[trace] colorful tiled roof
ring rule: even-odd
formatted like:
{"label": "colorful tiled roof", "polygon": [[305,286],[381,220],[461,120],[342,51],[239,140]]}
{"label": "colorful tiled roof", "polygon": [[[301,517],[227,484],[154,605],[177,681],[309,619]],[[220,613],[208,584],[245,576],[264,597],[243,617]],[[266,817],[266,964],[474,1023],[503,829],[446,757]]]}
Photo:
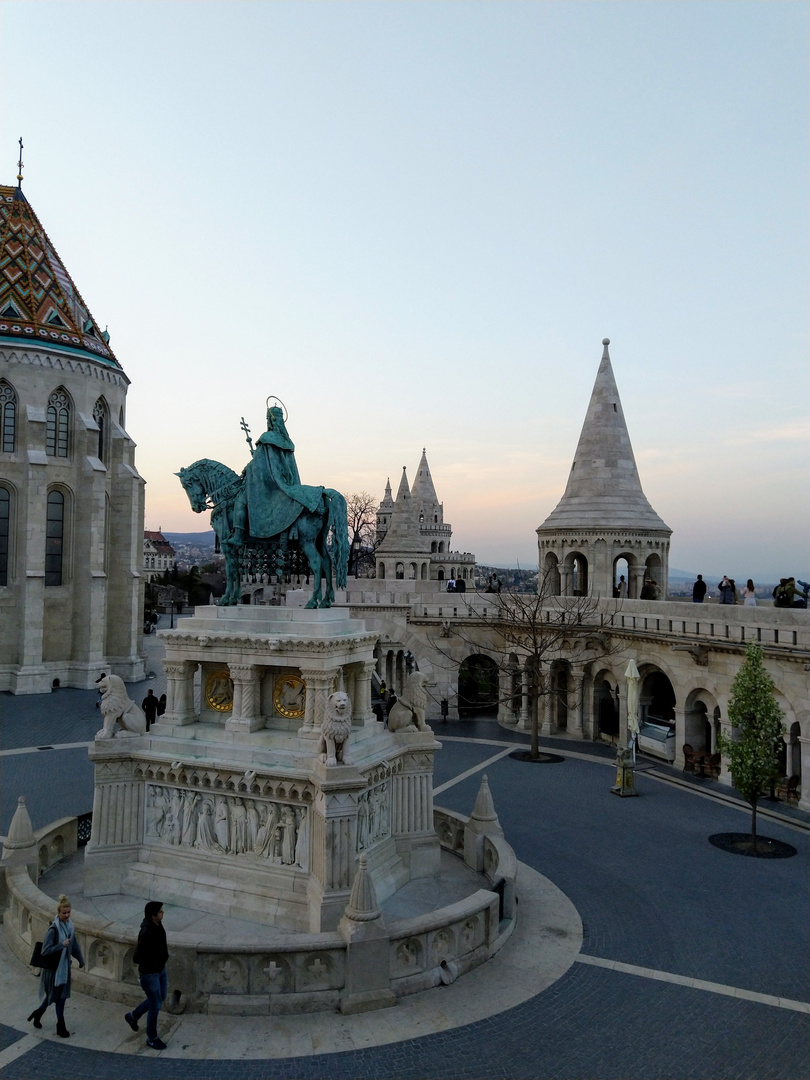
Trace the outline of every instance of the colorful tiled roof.
{"label": "colorful tiled roof", "polygon": [[40,345],[82,352],[103,363],[119,366],[108,344],[108,335],[100,330],[33,210],[19,187],[0,185],[0,339],[36,341]]}

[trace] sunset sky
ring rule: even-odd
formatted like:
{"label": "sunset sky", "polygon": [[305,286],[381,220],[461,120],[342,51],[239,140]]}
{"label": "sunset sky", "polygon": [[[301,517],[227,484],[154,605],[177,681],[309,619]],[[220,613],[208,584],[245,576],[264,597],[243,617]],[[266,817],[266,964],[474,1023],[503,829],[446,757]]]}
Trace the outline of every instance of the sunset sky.
{"label": "sunset sky", "polygon": [[424,445],[456,546],[485,562],[536,565],[535,532],[562,495],[606,336],[645,494],[673,531],[670,566],[738,578],[810,577],[810,424],[808,420],[808,4],[798,3],[539,2],[535,3],[46,3],[5,1],[0,12],[0,183],[14,183],[20,135],[25,143],[24,190],[131,381],[127,423],[146,488],[146,528],[204,530],[208,518],[193,514],[173,472],[201,457],[217,458],[239,471],[249,457],[239,418],[260,433],[268,394],[284,400],[302,481],[381,496],[388,476],[396,488],[404,464],[412,481]]}

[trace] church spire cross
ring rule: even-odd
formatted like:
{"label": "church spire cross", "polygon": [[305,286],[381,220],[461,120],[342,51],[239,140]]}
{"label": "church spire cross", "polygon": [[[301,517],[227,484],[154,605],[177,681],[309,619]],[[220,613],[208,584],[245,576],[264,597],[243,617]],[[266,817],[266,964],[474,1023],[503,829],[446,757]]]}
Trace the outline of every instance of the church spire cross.
{"label": "church spire cross", "polygon": [[18,141],[20,150],[18,164],[18,175],[17,173],[18,186],[21,187],[23,178],[23,141],[21,136]]}

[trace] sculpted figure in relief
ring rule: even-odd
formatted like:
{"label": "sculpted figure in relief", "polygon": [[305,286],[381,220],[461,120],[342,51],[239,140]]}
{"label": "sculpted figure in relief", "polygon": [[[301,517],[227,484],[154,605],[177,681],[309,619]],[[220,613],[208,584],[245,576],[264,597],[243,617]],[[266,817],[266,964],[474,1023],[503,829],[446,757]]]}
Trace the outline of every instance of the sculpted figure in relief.
{"label": "sculpted figure in relief", "polygon": [[332,694],[326,702],[325,714],[321,726],[321,736],[318,749],[322,761],[331,766],[352,763],[347,753],[348,743],[351,731],[351,703],[347,694],[341,690]]}
{"label": "sculpted figure in relief", "polygon": [[[115,675],[102,675],[97,681],[101,694],[100,709],[103,719],[103,727],[95,734],[95,740],[110,739],[114,737],[133,737],[146,733],[146,717],[142,711],[128,696],[122,679]],[[120,731],[115,731],[116,723],[120,725]]]}
{"label": "sculpted figure in relief", "polygon": [[215,814],[215,834],[217,841],[223,852],[230,852],[230,846],[229,823],[227,802],[224,797],[218,796],[216,801]]}

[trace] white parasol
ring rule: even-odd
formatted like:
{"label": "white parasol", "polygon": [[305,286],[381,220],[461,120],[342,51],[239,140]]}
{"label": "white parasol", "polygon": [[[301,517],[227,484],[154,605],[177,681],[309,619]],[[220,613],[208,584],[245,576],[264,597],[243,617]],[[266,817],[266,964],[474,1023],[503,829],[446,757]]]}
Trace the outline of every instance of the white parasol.
{"label": "white parasol", "polygon": [[627,683],[627,727],[629,739],[635,756],[635,745],[639,730],[638,713],[640,693],[640,675],[635,661],[631,659],[628,663],[624,673]]}

